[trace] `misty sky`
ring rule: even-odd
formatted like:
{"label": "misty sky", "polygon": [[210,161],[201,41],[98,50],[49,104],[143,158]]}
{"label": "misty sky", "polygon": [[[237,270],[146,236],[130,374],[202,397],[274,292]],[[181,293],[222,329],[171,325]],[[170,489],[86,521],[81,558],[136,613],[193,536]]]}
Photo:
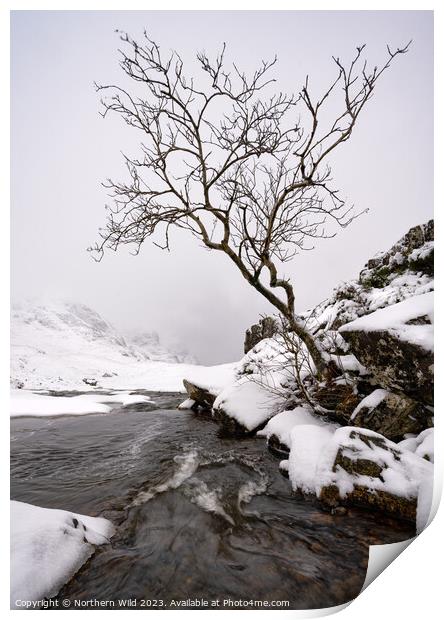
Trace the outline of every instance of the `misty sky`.
{"label": "misty sky", "polygon": [[173,236],[173,250],[167,254],[147,241],[139,257],[130,256],[127,248],[106,255],[102,263],[95,263],[85,249],[97,239],[97,230],[105,221],[106,190],[100,185],[106,178],[125,179],[121,151],[137,154],[135,135],[118,117],[102,119],[93,82],[121,83],[117,50],[120,43],[114,29],[124,29],[137,39],[145,27],[164,50],[177,49],[194,72],[194,53],[204,49],[213,56],[226,40],[229,58],[249,72],[263,59],[279,55],[275,74],[279,91],[297,92],[308,73],[316,86],[326,85],[336,74],[331,55],[350,60],[356,45],[366,42],[370,65],[381,63],[387,42],[397,48],[413,38],[413,47],[381,80],[350,141],[331,157],[335,183],[359,210],[371,210],[331,240],[320,240],[315,250],[296,257],[284,270],[295,282],[297,310],[303,310],[324,299],[339,282],[355,277],[370,255],[389,247],[410,227],[433,216],[433,12],[400,11],[362,12],[229,12],[145,12],[21,11],[12,14],[12,290],[14,300],[26,297],[69,299],[89,304],[120,329],[157,330],[165,341],[179,341],[203,363],[229,362],[241,356],[245,329],[272,308],[253,291],[224,256],[206,251],[184,232]]}

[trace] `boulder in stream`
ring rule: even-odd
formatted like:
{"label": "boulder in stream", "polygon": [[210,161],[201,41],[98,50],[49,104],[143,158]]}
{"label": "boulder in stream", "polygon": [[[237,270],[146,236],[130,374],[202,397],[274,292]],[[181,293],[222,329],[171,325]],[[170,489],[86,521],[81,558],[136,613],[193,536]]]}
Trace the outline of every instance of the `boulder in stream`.
{"label": "boulder in stream", "polygon": [[207,389],[199,386],[191,382],[184,378],[183,384],[187,392],[189,399],[193,401],[193,404],[190,408],[194,410],[211,411],[216,396]]}

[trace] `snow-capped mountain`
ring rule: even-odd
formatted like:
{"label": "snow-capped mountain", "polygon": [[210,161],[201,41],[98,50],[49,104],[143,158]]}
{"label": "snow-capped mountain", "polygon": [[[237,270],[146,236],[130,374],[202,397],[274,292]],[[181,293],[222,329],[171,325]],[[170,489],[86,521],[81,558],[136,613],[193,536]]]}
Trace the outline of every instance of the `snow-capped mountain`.
{"label": "snow-capped mountain", "polygon": [[190,355],[169,349],[161,344],[157,333],[144,334],[126,339],[94,310],[83,304],[65,302],[37,303],[26,302],[13,305],[11,313],[11,383],[16,387],[65,389],[107,384],[111,378],[129,376],[135,373],[139,375],[147,365],[151,367],[154,362],[161,362],[177,364],[195,362]]}
{"label": "snow-capped mountain", "polygon": [[176,346],[171,346],[165,347],[160,341],[158,333],[154,331],[152,332],[137,332],[126,335],[126,340],[137,350],[145,354],[147,358],[156,361],[162,361],[195,364],[197,363],[196,359],[186,351]]}

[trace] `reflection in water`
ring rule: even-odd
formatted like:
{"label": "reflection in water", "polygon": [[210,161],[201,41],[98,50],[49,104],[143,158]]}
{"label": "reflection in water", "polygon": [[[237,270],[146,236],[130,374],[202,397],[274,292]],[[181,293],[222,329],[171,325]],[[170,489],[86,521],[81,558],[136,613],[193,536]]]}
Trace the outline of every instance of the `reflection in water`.
{"label": "reflection in water", "polygon": [[87,601],[92,598],[107,599],[160,599],[167,608],[173,599],[285,600],[294,609],[333,606],[349,600],[358,594],[365,578],[369,545],[400,541],[414,534],[410,527],[363,511],[351,511],[345,517],[325,513],[314,503],[292,495],[288,481],[278,473],[278,461],[268,453],[263,440],[258,438],[234,439],[219,436],[217,426],[211,421],[174,408],[181,396],[150,393],[158,408],[135,406],[116,409],[110,414],[46,419],[23,418],[12,420],[12,498],[42,506],[107,517],[118,527],[110,545],[98,549],[93,557],[63,589],[59,597]]}

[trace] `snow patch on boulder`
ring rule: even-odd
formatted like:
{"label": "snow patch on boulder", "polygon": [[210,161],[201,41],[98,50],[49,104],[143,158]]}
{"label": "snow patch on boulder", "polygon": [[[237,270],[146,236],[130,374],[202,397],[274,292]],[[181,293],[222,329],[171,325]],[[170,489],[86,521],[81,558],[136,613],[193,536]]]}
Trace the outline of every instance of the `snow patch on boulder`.
{"label": "snow patch on boulder", "polygon": [[264,428],[257,433],[258,436],[262,436],[267,438],[267,440],[274,436],[283,444],[290,448],[291,446],[291,440],[292,430],[296,427],[304,425],[313,425],[323,427],[327,426],[335,429],[338,425],[331,424],[314,415],[308,407],[301,405],[291,410],[283,411],[272,417]]}
{"label": "snow patch on boulder", "polygon": [[[434,293],[430,292],[422,295],[417,295],[398,303],[376,311],[368,315],[359,318],[339,328],[341,335],[351,332],[365,332],[386,331],[400,339],[419,346],[428,351],[433,351],[433,337]],[[419,319],[423,319],[425,324],[412,324]]]}

